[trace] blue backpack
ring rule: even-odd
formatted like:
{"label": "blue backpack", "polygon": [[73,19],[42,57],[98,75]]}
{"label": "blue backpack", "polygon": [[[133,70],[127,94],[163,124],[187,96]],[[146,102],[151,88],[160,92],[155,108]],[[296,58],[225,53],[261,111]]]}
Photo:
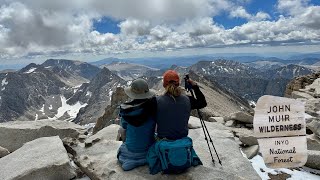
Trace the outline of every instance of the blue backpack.
{"label": "blue backpack", "polygon": [[166,174],[173,174],[171,173],[177,174],[183,172],[191,166],[202,165],[202,163],[196,154],[193,148],[192,143],[192,139],[188,137],[184,137],[184,138],[173,141],[167,140],[161,140],[155,143],[148,151],[147,160],[149,164],[150,173],[155,174],[161,171]]}

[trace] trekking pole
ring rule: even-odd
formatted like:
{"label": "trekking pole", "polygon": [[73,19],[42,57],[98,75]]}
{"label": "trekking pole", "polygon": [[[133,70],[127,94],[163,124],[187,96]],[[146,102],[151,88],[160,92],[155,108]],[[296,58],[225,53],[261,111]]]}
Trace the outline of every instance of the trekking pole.
{"label": "trekking pole", "polygon": [[[222,163],[219,157],[217,152],[210,135],[206,125],[202,117],[202,115],[199,109],[197,109],[198,114],[201,124],[205,137],[205,139],[207,143],[212,160],[213,164],[214,162],[214,161],[210,146],[208,141],[207,134],[212,145],[214,150],[215,150],[216,155],[219,161],[219,163],[222,167]],[[189,90],[193,98],[195,98],[194,93],[192,87],[192,85],[187,81],[189,78],[188,74],[187,76],[186,74],[185,81],[185,86],[188,92]]]}
{"label": "trekking pole", "polygon": [[222,166],[222,163],[219,157],[215,147],[212,140],[207,128],[207,127],[203,119],[200,111],[198,110],[200,109],[197,109],[200,120],[202,122],[205,129],[208,135],[210,141],[212,145],[218,159],[220,165]]}

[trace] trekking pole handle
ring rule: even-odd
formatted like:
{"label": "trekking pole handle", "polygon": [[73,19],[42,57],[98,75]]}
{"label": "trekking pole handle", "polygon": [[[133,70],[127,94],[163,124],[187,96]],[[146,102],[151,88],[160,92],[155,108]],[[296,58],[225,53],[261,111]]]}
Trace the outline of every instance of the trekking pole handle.
{"label": "trekking pole handle", "polygon": [[188,92],[192,92],[192,85],[189,81],[189,79],[190,79],[188,74],[186,74],[184,80],[185,78],[185,88],[187,91]]}

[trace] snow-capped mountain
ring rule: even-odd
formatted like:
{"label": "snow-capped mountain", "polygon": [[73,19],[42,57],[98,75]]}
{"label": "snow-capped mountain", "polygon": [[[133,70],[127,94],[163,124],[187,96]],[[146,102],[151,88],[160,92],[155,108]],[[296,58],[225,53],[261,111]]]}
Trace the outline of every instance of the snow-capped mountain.
{"label": "snow-capped mountain", "polygon": [[272,69],[274,69],[284,66],[285,64],[281,62],[273,61],[261,60],[263,61],[256,61],[248,63],[244,63],[254,68],[264,71]]}
{"label": "snow-capped mountain", "polygon": [[73,104],[79,101],[83,103],[87,103],[88,105],[80,110],[77,116],[73,122],[84,124],[95,122],[98,118],[102,116],[106,107],[110,104],[112,94],[118,86],[122,87],[127,85],[127,82],[106,68],[103,68],[89,83],[85,83],[78,89],[76,91],[72,97],[67,101],[69,104]]}
{"label": "snow-capped mountain", "polygon": [[311,69],[299,65],[289,64],[291,65],[287,65],[271,70],[270,70],[266,72],[266,76],[273,79],[273,78],[277,78],[292,79],[295,77],[300,76],[302,76],[313,73],[315,71]]}
{"label": "snow-capped mountain", "polygon": [[[84,62],[67,60],[57,60],[51,59],[40,65],[31,63],[17,72],[0,73],[0,121],[21,120],[34,120],[49,119],[72,120],[75,122],[83,124],[94,122],[104,113],[104,110],[110,102],[111,96],[117,87],[122,87],[130,85],[132,79],[142,77],[146,79],[150,87],[158,91],[159,94],[163,93],[162,80],[162,76],[166,69],[157,69],[142,65],[116,62],[106,65],[108,68],[101,69],[97,67]],[[181,83],[183,87],[183,76],[188,73],[194,73],[199,80],[205,79],[210,82],[214,82],[211,88],[219,86],[221,92],[228,92],[237,96],[250,100],[256,100],[264,94],[283,96],[287,84],[293,77],[311,73],[314,70],[298,65],[284,65],[279,68],[263,70],[266,65],[272,65],[272,63],[265,62],[260,64],[260,69],[253,68],[247,64],[237,62],[229,60],[217,60],[213,61],[201,61],[189,67],[183,67],[174,65],[169,68],[177,71],[181,77]]]}
{"label": "snow-capped mountain", "polygon": [[98,74],[100,70],[98,67],[85,62],[71,60],[61,59],[49,59],[43,63],[42,66],[49,69],[54,67],[62,69],[67,72],[71,73],[84,78],[90,80]]}
{"label": "snow-capped mountain", "polygon": [[305,67],[312,66],[316,66],[320,63],[320,59],[318,58],[306,58],[304,59],[289,60],[275,59],[269,59],[259,60],[251,62],[243,63],[258,69],[264,71],[276,69],[284,66],[292,64],[301,66]]}
{"label": "snow-capped mountain", "polygon": [[156,71],[159,69],[149,67],[144,65],[130,63],[124,62],[112,62],[112,63],[100,66],[100,67],[104,67],[115,73],[120,77],[125,80],[132,80],[142,76],[143,75],[147,72],[150,71]]}
{"label": "snow-capped mountain", "polygon": [[247,65],[235,61],[227,60],[217,60],[215,61],[201,61],[193,65],[189,68],[191,71],[198,72],[204,75],[206,75],[218,77],[237,77],[250,78],[259,77],[261,76],[260,71]]}
{"label": "snow-capped mountain", "polygon": [[216,61],[201,61],[190,67],[190,71],[191,70],[216,81],[223,87],[230,91],[235,93],[247,99],[252,100],[256,100],[263,95],[268,94],[270,95],[283,96],[285,89],[286,85],[292,77],[309,74],[313,72],[313,70],[302,66],[294,65],[285,65],[275,69],[269,69],[264,65],[273,65],[268,62],[261,63],[260,66],[261,69],[257,69],[245,64],[233,61],[227,60],[218,60]]}
{"label": "snow-capped mountain", "polygon": [[68,94],[71,89],[63,82],[53,73],[42,66],[34,64],[31,64],[17,72],[7,73],[0,74],[0,82],[2,82],[0,85],[0,98],[1,96],[0,105],[0,122],[15,120],[35,120],[40,118],[48,118],[48,116],[55,116],[60,102],[56,102],[55,105],[51,104],[51,110],[46,113],[44,112],[44,108],[50,109],[45,106],[50,98],[63,96]]}
{"label": "snow-capped mountain", "polygon": [[49,119],[72,120],[77,116],[80,108],[85,107],[88,103],[77,100],[67,101],[84,82],[88,82],[93,75],[100,71],[100,68],[93,66],[89,64],[76,61],[66,60],[55,60],[51,59],[40,65],[32,63],[18,71],[14,72],[0,74],[0,90],[0,122],[16,120],[34,120]]}

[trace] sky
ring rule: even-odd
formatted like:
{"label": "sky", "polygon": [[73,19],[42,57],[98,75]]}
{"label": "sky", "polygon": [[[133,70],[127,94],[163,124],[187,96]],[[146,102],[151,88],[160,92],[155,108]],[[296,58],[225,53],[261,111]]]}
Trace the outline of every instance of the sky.
{"label": "sky", "polygon": [[38,62],[51,58],[63,58],[92,61],[110,57],[128,58],[133,57],[182,56],[221,53],[260,53],[264,54],[281,53],[302,53],[319,52],[320,46],[320,0],[314,0],[115,0],[57,0],[53,1],[33,0],[0,0],[0,64]]}

